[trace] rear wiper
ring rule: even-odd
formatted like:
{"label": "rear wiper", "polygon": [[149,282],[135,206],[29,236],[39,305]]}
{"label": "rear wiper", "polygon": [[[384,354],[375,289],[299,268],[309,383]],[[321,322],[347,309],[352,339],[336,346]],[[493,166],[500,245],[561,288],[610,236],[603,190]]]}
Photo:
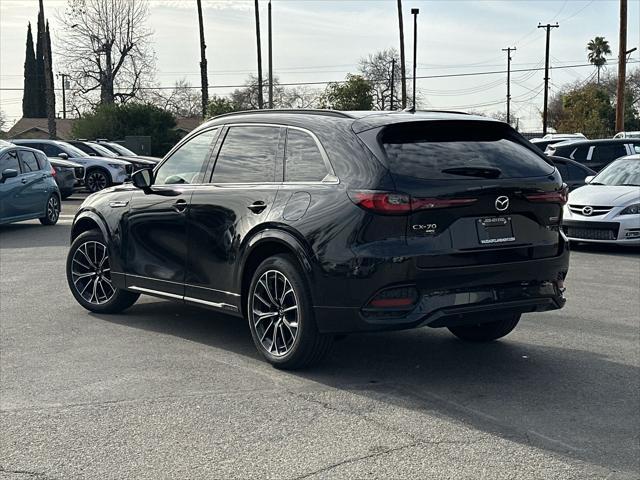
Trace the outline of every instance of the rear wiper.
{"label": "rear wiper", "polygon": [[440,172],[454,175],[467,176],[474,177],[493,178],[497,178],[502,174],[501,170],[497,168],[485,167],[456,167],[444,169]]}
{"label": "rear wiper", "polygon": [[587,185],[605,185],[605,184],[598,182],[591,182]]}
{"label": "rear wiper", "polygon": [[621,184],[621,186],[640,186],[640,184],[628,183],[625,183]]}

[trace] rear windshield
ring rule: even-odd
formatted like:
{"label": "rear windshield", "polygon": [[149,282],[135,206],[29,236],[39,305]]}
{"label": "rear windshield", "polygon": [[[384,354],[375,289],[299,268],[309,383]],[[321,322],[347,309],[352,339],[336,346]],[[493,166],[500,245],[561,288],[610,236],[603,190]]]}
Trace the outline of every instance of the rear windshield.
{"label": "rear windshield", "polygon": [[518,142],[511,130],[499,123],[446,121],[448,122],[421,122],[388,126],[383,132],[381,140],[391,172],[395,174],[428,179],[493,178],[520,178],[540,176],[552,173],[555,169],[533,151]]}

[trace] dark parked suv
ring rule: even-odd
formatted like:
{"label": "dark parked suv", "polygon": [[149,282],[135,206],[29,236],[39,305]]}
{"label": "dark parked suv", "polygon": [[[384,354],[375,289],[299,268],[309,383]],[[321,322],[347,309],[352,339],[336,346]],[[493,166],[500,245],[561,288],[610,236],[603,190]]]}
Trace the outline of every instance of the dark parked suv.
{"label": "dark parked suv", "polygon": [[282,368],[298,368],[320,360],[337,334],[427,326],[446,327],[463,340],[490,341],[510,333],[523,313],[561,309],[569,256],[566,239],[560,227],[567,192],[558,172],[533,145],[504,123],[462,114],[427,112],[262,111],[222,115],[204,124],[179,143],[153,171],[137,171],[131,184],[113,187],[88,197],[75,217],[67,266],[68,283],[79,304],[94,312],[118,312],[132,305],[141,293],[207,307],[247,319],[258,351],[271,363]]}

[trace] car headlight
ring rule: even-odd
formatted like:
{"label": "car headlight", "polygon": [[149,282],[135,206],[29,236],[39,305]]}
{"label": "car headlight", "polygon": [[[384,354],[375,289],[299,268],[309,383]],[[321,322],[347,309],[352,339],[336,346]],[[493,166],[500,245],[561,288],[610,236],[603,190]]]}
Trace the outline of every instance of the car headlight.
{"label": "car headlight", "polygon": [[634,204],[627,207],[620,212],[619,215],[621,215],[640,214],[640,203],[636,204]]}
{"label": "car headlight", "polygon": [[120,164],[117,164],[109,163],[109,166],[115,169],[122,170],[124,171],[125,170],[125,166]]}

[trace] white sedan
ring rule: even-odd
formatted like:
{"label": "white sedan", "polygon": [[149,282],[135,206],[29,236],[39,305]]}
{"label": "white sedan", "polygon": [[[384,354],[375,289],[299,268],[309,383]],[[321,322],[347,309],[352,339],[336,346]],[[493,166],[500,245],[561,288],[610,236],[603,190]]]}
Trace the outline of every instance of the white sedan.
{"label": "white sedan", "polygon": [[570,192],[567,204],[564,211],[563,229],[569,239],[576,242],[607,243],[630,245],[640,245],[640,155],[636,154],[620,158],[611,163],[594,177],[586,177],[587,185]]}

